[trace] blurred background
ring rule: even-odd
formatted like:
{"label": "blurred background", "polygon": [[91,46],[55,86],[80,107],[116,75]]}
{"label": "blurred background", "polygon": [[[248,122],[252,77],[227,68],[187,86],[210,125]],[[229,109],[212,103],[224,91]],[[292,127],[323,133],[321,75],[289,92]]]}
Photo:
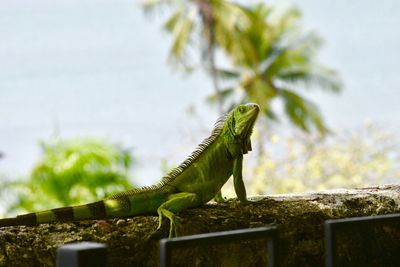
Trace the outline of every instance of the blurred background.
{"label": "blurred background", "polygon": [[[242,102],[256,102],[263,108],[254,135],[254,151],[245,158],[245,174],[248,194],[283,193],[395,183],[400,175],[399,156],[399,108],[400,32],[399,1],[391,0],[382,2],[344,1],[329,3],[313,0],[291,1],[155,0],[139,1],[117,0],[113,1],[93,0],[77,1],[22,0],[0,2],[0,216],[91,201],[131,187],[155,183],[167,172],[182,161],[210,132],[217,117]],[[224,189],[225,195],[234,196],[229,182]]]}

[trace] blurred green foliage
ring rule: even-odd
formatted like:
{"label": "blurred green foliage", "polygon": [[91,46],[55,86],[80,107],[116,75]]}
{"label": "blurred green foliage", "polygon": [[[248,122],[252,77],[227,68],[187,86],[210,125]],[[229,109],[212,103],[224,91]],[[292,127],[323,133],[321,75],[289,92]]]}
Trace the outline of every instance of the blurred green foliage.
{"label": "blurred green foliage", "polygon": [[[244,166],[244,177],[248,177],[246,182],[249,195],[292,193],[294,192],[315,191],[340,188],[354,188],[397,183],[400,175],[400,149],[398,140],[395,134],[385,131],[373,123],[366,123],[363,128],[351,131],[338,131],[324,138],[317,134],[308,134],[298,131],[293,135],[285,135],[272,132],[267,139],[260,143],[261,132],[257,129],[254,134],[254,153],[259,154],[249,158]],[[232,183],[227,183],[222,190],[225,197],[236,197]]]}
{"label": "blurred green foliage", "polygon": [[129,169],[132,164],[132,158],[129,151],[117,146],[104,141],[90,138],[77,138],[75,139],[62,140],[56,139],[41,143],[43,155],[41,161],[36,164],[27,180],[20,180],[8,183],[9,188],[16,193],[16,199],[10,206],[8,212],[26,212],[42,210],[56,207],[80,204],[97,200],[113,193],[128,189],[131,186],[127,177]]}
{"label": "blurred green foliage", "polygon": [[251,177],[249,191],[253,194],[278,193],[286,193],[304,191],[316,191],[337,188],[347,188],[362,187],[390,183],[395,183],[400,174],[400,146],[394,135],[385,131],[373,124],[367,123],[364,128],[350,132],[338,132],[324,139],[317,135],[308,135],[298,132],[296,136],[285,137],[275,134],[270,135],[268,142],[263,144],[254,166],[246,169],[247,177]]}

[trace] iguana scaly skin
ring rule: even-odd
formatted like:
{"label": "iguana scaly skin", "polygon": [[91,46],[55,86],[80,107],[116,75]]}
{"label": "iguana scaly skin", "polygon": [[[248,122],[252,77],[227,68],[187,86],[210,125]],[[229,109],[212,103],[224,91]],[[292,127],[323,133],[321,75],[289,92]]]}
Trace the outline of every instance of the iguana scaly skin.
{"label": "iguana scaly skin", "polygon": [[161,226],[163,216],[170,220],[170,237],[177,235],[177,229],[180,225],[180,219],[174,214],[185,209],[199,206],[209,201],[214,197],[221,199],[220,190],[233,173],[235,193],[241,202],[247,201],[245,188],[242,177],[242,167],[243,155],[252,149],[250,138],[255,121],[259,112],[259,105],[252,104],[240,105],[218,120],[212,132],[185,161],[168,174],[156,185],[134,189],[116,194],[103,200],[87,204],[69,207],[65,207],[21,215],[14,218],[0,219],[0,226],[28,225],[28,226],[57,221],[76,221],[90,219],[103,219],[121,217],[126,217],[157,212],[159,216],[158,230]]}

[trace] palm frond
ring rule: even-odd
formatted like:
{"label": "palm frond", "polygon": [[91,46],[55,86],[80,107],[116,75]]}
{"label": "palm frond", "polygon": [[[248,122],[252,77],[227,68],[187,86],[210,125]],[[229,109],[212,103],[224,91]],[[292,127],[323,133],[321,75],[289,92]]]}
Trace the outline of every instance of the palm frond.
{"label": "palm frond", "polygon": [[328,130],[318,109],[316,105],[308,100],[290,90],[284,89],[283,88],[279,90],[284,101],[285,110],[290,120],[296,125],[308,133],[313,125],[321,134],[325,134]]}
{"label": "palm frond", "polygon": [[172,32],[174,31],[175,27],[177,27],[177,24],[181,18],[183,14],[184,10],[183,8],[178,8],[167,20],[164,24],[164,27],[167,31]]}
{"label": "palm frond", "polygon": [[208,101],[206,102],[212,103],[214,104],[218,102],[221,97],[224,102],[228,97],[229,97],[233,95],[235,88],[233,87],[229,87],[221,89],[220,89],[219,93],[215,93],[208,95],[206,99]]}
{"label": "palm frond", "polygon": [[263,66],[262,72],[267,76],[274,76],[282,68],[290,66],[297,65],[312,64],[315,56],[315,53],[321,44],[321,38],[315,33],[311,33],[304,36],[299,37],[289,36],[282,36],[276,40],[275,44],[271,48],[271,49],[266,56],[265,64]]}
{"label": "palm frond", "polygon": [[166,6],[171,6],[174,2],[175,4],[179,1],[173,0],[142,0],[141,3],[140,3],[145,12],[152,12],[156,10],[156,9],[160,9]]}
{"label": "palm frond", "polygon": [[292,85],[302,85],[307,88],[311,88],[316,87],[338,93],[343,88],[342,82],[338,74],[335,70],[325,67],[319,65],[313,64],[312,66],[308,65],[298,66],[294,65],[286,68],[279,69],[276,75],[276,78],[284,82],[289,83]]}
{"label": "palm frond", "polygon": [[188,46],[190,42],[191,35],[194,27],[196,11],[197,10],[193,9],[186,13],[186,10],[181,10],[172,16],[168,21],[166,25],[167,29],[169,27],[173,35],[173,39],[172,44],[170,51],[170,58],[179,62],[184,60],[185,53]]}
{"label": "palm frond", "polygon": [[220,68],[216,70],[217,77],[221,79],[222,80],[230,81],[233,80],[238,80],[240,77],[240,72],[235,70],[222,69]]}

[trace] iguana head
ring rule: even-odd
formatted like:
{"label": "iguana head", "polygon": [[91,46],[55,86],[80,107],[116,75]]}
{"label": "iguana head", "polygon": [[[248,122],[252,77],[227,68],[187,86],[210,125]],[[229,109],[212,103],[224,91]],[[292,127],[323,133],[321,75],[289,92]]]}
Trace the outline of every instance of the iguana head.
{"label": "iguana head", "polygon": [[258,105],[254,103],[250,103],[248,104],[243,104],[236,107],[231,113],[227,120],[228,125],[229,129],[235,140],[240,142],[243,146],[242,149],[244,154],[252,150],[250,137],[252,133],[253,128],[260,109]]}

